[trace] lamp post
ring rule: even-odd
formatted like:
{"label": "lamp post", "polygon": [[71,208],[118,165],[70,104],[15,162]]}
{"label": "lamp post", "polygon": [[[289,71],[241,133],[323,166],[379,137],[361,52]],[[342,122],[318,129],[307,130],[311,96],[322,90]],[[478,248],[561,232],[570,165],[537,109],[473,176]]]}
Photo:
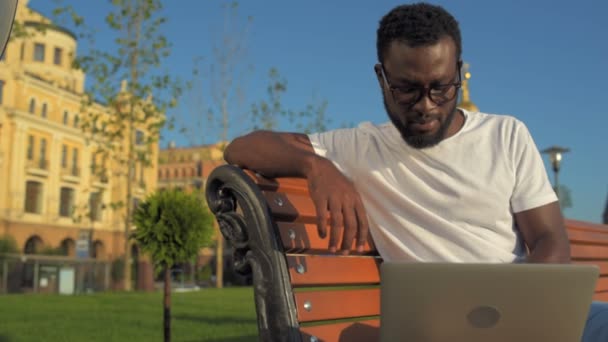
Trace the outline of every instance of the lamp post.
{"label": "lamp post", "polygon": [[559,189],[559,178],[558,176],[561,164],[561,161],[564,153],[570,152],[570,148],[562,147],[554,145],[540,152],[549,156],[554,174],[554,188],[559,199],[560,196]]}

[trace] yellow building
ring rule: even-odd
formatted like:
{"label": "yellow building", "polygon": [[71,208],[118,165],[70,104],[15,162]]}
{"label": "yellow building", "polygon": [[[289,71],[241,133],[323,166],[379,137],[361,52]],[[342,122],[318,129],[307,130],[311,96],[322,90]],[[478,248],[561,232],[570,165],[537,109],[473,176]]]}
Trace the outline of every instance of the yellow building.
{"label": "yellow building", "polygon": [[[81,127],[83,121],[82,106],[85,77],[82,71],[70,68],[77,51],[76,36],[67,30],[52,24],[49,19],[27,7],[27,1],[21,0],[15,17],[29,33],[26,37],[11,39],[0,63],[0,236],[9,235],[15,238],[21,251],[28,253],[38,253],[44,248],[61,248],[66,255],[75,255],[78,236],[88,236],[91,242],[90,255],[97,258],[114,259],[124,253],[124,223],[125,209],[114,210],[108,205],[126,199],[126,173],[113,158],[98,154],[94,141],[86,138]],[[158,150],[156,145],[149,154],[152,166],[137,165],[133,173],[133,198],[135,203],[144,199],[146,193],[156,189]],[[104,106],[96,104],[86,110],[88,114],[110,115]],[[136,133],[136,148],[144,148],[143,137],[147,134],[143,130]],[[100,173],[100,169],[109,171]]]}

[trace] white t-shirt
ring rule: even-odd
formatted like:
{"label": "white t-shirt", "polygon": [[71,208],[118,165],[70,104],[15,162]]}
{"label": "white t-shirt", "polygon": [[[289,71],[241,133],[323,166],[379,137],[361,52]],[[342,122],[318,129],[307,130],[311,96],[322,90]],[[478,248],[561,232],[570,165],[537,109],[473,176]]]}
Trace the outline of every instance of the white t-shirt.
{"label": "white t-shirt", "polygon": [[514,117],[471,112],[461,109],[465,116],[465,123],[459,132],[430,148],[416,149],[408,146],[392,123],[377,125],[362,122],[358,127],[308,135],[313,147],[318,155],[328,158],[354,183],[361,196],[368,216],[372,237],[381,256],[386,260],[411,260],[427,262],[516,262],[525,259],[526,250],[519,232],[516,227],[513,214],[557,201],[557,197],[550,184],[539,152],[525,125]]}

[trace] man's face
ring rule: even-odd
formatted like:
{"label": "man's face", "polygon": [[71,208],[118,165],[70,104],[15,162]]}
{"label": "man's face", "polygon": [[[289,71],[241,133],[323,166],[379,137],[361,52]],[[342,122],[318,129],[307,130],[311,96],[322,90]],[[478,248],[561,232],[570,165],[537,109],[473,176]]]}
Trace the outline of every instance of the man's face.
{"label": "man's face", "polygon": [[[410,47],[402,42],[395,41],[389,46],[382,65],[376,65],[375,70],[382,89],[384,104],[389,117],[402,136],[406,143],[415,148],[424,148],[434,146],[447,137],[456,133],[462,124],[463,118],[459,116],[455,119],[458,87],[444,87],[444,85],[454,84],[459,81],[459,70],[455,43],[450,37],[444,37],[435,44],[426,46]],[[437,101],[441,104],[434,103],[428,95],[429,87],[434,94],[440,89],[448,89],[447,98],[454,97],[446,101]],[[418,101],[409,104],[401,99],[420,91],[426,87]]]}

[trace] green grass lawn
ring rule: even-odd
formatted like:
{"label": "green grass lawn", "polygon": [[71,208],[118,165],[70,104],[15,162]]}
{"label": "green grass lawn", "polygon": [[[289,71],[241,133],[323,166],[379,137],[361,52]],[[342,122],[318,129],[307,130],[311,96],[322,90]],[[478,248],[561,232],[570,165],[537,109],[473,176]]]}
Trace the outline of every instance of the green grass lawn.
{"label": "green grass lawn", "polygon": [[[146,341],[162,341],[162,293],[105,293],[101,294],[73,296],[43,295],[0,295],[0,342],[34,341],[39,342],[70,341],[125,341],[129,342]],[[257,341],[257,328],[252,288],[227,288],[225,289],[206,289],[196,292],[172,294],[172,341],[184,341],[188,342],[203,341],[232,342]]]}

